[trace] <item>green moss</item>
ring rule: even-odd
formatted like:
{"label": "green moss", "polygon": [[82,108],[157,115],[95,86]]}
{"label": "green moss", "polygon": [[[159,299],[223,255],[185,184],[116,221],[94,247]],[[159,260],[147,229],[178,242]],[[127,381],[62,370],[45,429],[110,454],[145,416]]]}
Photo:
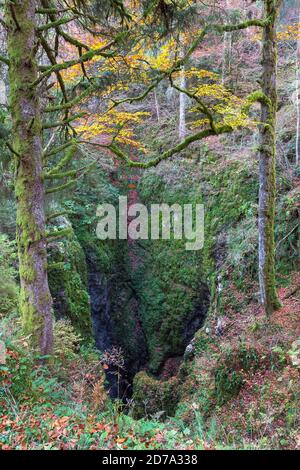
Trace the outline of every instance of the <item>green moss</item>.
{"label": "green moss", "polygon": [[133,411],[135,419],[136,418],[148,417],[147,418],[158,416],[163,418],[174,415],[176,406],[179,400],[178,391],[178,384],[176,379],[172,378],[167,381],[161,381],[150,377],[146,372],[142,371],[135,375],[133,386],[133,393],[134,407]]}
{"label": "green moss", "polygon": [[211,346],[215,344],[216,341],[211,335],[207,334],[201,329],[195,334],[194,339],[194,343],[195,353],[200,356],[203,352],[207,352],[207,351],[211,352]]}
{"label": "green moss", "polygon": [[17,207],[16,221],[17,225],[17,242],[19,258],[19,270],[21,283],[20,304],[20,312],[25,333],[29,335],[34,348],[41,348],[43,354],[47,354],[51,351],[52,343],[52,337],[51,318],[52,314],[50,293],[48,288],[46,267],[47,261],[46,245],[44,241],[45,233],[44,220],[44,197],[42,183],[42,151],[41,147],[42,133],[41,112],[38,94],[34,93],[30,86],[37,77],[38,69],[35,52],[30,49],[31,40],[35,33],[35,25],[34,4],[30,1],[26,0],[22,3],[7,4],[5,10],[5,20],[8,26],[8,38],[7,45],[9,61],[10,109],[12,120],[12,146],[15,157],[15,191]]}
{"label": "green moss", "polygon": [[233,397],[237,396],[244,382],[244,374],[249,373],[253,374],[262,365],[261,360],[261,354],[254,348],[243,343],[241,343],[238,347],[234,349],[229,348],[221,353],[222,361],[220,365],[215,370],[215,393],[217,404],[222,405]]}
{"label": "green moss", "polygon": [[49,284],[53,296],[56,316],[60,317],[64,317],[70,320],[72,325],[85,339],[91,339],[91,324],[89,295],[87,291],[87,270],[84,252],[76,238],[50,245],[50,254],[54,266],[49,270]]}
{"label": "green moss", "polygon": [[[142,320],[147,339],[150,356],[149,370],[154,373],[158,371],[165,359],[169,356],[182,354],[187,340],[185,325],[193,324],[192,319],[196,312],[204,314],[208,307],[203,299],[206,295],[204,286],[209,285],[211,305],[215,302],[220,314],[226,306],[222,297],[216,294],[217,273],[215,259],[219,233],[225,233],[240,222],[256,216],[256,204],[258,185],[255,174],[258,168],[252,163],[233,162],[222,168],[217,167],[218,160],[209,153],[203,158],[200,169],[178,165],[168,166],[163,177],[155,169],[144,174],[138,187],[141,200],[147,204],[163,202],[170,203],[205,203],[205,231],[204,248],[198,252],[186,252],[183,242],[174,240],[143,243],[139,252],[143,259],[143,267],[135,274],[135,286],[140,295]],[[233,276],[238,281],[243,279],[238,269],[243,267],[243,274],[256,276],[256,255],[249,256],[248,251],[239,265],[232,266]],[[222,282],[226,289],[226,278]],[[240,289],[245,287],[241,282]]]}
{"label": "green moss", "polygon": [[6,316],[15,311],[16,311],[18,302],[18,288],[16,280],[17,274],[15,269],[14,264],[16,260],[15,243],[10,241],[9,240],[6,235],[0,233],[0,276],[1,280],[0,287],[0,296],[1,300],[0,305],[0,318]]}

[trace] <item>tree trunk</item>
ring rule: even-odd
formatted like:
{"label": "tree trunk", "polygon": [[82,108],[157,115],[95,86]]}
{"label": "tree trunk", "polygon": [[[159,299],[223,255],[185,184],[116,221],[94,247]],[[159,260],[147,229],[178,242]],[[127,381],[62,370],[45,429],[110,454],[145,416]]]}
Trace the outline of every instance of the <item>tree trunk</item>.
{"label": "tree trunk", "polygon": [[154,93],[155,107],[156,111],[157,121],[160,122],[160,110],[158,100],[156,89],[155,88]]}
{"label": "tree trunk", "polygon": [[[186,94],[184,93],[180,93],[179,96],[179,139],[182,140],[186,137]],[[185,70],[184,65],[181,69],[180,74],[180,88],[185,89],[186,89],[186,83]]]}
{"label": "tree trunk", "polygon": [[263,31],[262,64],[263,69],[262,78],[262,91],[267,98],[266,102],[262,103],[260,134],[259,180],[259,277],[261,302],[268,317],[271,313],[280,306],[275,285],[275,252],[274,231],[275,209],[276,177],[276,120],[277,98],[276,82],[277,68],[276,27],[275,29],[276,20],[279,8],[274,0],[264,0],[265,10],[265,16],[272,19]]}
{"label": "tree trunk", "polygon": [[29,87],[37,79],[38,71],[35,55],[36,47],[35,24],[35,10],[37,2],[33,0],[6,1],[6,20],[8,27],[8,54],[10,62],[9,72],[10,92],[10,103],[13,126],[13,140],[12,144],[15,154],[16,163],[15,178],[15,192],[17,204],[17,231],[16,235],[18,248],[21,291],[20,296],[20,312],[25,333],[30,335],[34,347],[44,355],[51,352],[53,339],[52,326],[52,300],[48,285],[47,268],[47,255],[45,229],[44,196],[44,190],[42,176],[42,129],[39,94],[38,90]]}
{"label": "tree trunk", "polygon": [[299,164],[299,160],[300,144],[299,139],[300,141],[300,101],[299,97],[300,89],[300,41],[299,37],[300,21],[300,14],[299,12],[298,34],[297,44],[296,49],[296,91],[295,89],[296,95],[296,111],[297,115],[296,130],[296,156],[295,161],[297,167]]}
{"label": "tree trunk", "polygon": [[222,66],[222,77],[221,81],[223,86],[225,84],[226,74],[230,75],[231,69],[231,64],[232,44],[232,33],[230,32],[224,32],[223,41],[223,45]]}

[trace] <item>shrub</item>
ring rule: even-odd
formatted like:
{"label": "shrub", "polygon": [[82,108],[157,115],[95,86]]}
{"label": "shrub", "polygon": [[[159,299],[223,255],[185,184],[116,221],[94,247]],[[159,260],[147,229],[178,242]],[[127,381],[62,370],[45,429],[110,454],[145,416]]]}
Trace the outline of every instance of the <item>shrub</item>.
{"label": "shrub", "polygon": [[57,320],[54,325],[54,356],[62,360],[68,358],[72,358],[79,349],[80,343],[82,340],[81,336],[75,332],[75,330],[71,324],[70,320]]}

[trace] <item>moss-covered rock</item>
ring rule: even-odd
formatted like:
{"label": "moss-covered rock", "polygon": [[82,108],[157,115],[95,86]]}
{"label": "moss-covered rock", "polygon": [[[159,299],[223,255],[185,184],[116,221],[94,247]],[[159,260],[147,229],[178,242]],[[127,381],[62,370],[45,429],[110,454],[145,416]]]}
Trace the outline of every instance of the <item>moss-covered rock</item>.
{"label": "moss-covered rock", "polygon": [[96,228],[98,220],[96,216],[96,210],[99,203],[110,203],[117,207],[118,203],[119,189],[113,185],[108,177],[100,174],[94,175],[88,174],[79,186],[77,196],[70,201],[65,201],[65,206],[73,213],[70,217],[77,238],[85,255],[88,271],[88,287],[91,303],[91,314],[97,348],[102,351],[110,349],[114,346],[120,348],[125,361],[125,366],[123,372],[125,393],[131,393],[131,386],[127,382],[131,383],[134,375],[146,363],[147,351],[144,332],[141,324],[139,312],[139,300],[132,279],[127,240],[98,240],[96,234]]}
{"label": "moss-covered rock", "polygon": [[174,377],[166,381],[161,381],[153,378],[144,371],[141,371],[135,375],[133,383],[133,398],[134,406],[133,410],[135,418],[150,417],[164,418],[165,417],[174,415],[176,406],[179,400],[178,389],[178,380]]}
{"label": "moss-covered rock", "polygon": [[[139,256],[143,261],[141,266],[134,274],[134,285],[140,299],[140,313],[149,351],[149,370],[156,374],[160,371],[163,364],[169,357],[184,355],[185,348],[195,333],[202,325],[208,309],[209,294],[203,269],[203,257],[201,251],[187,251],[185,247],[186,240],[176,240],[172,238],[168,240],[152,240],[139,243]],[[182,174],[184,165],[163,166],[146,172],[141,179],[139,186],[139,192],[142,202],[147,205],[156,203],[179,204],[202,204],[201,186],[188,170]]]}
{"label": "moss-covered rock", "polygon": [[[92,338],[90,307],[87,280],[87,270],[84,252],[74,233],[70,238],[60,241],[53,242],[49,244],[49,284],[53,298],[55,314],[57,318],[65,318],[70,320],[74,328],[85,338]],[[66,220],[62,221],[66,224]]]}

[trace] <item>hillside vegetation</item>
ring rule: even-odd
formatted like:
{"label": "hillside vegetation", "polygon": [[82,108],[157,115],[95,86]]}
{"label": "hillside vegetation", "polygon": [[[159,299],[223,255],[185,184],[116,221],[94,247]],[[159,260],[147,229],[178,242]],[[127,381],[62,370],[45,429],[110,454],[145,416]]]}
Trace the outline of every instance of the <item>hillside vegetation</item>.
{"label": "hillside vegetation", "polygon": [[[300,63],[299,6],[295,0],[285,0],[279,10],[264,23],[265,13],[276,4],[271,0],[252,2],[229,0],[222,2],[133,2],[77,2],[28,0],[0,8],[3,50],[0,75],[0,195],[0,450],[127,450],[299,449],[300,285],[300,176],[299,155]],[[139,203],[149,209],[154,204],[204,205],[204,244],[201,250],[186,250],[186,238],[156,239],[98,239],[98,204],[119,205],[119,196],[127,196],[129,204]],[[276,81],[273,96],[266,72],[274,65]],[[276,38],[269,37],[271,26],[277,31]],[[275,55],[268,59],[272,42]]]}

